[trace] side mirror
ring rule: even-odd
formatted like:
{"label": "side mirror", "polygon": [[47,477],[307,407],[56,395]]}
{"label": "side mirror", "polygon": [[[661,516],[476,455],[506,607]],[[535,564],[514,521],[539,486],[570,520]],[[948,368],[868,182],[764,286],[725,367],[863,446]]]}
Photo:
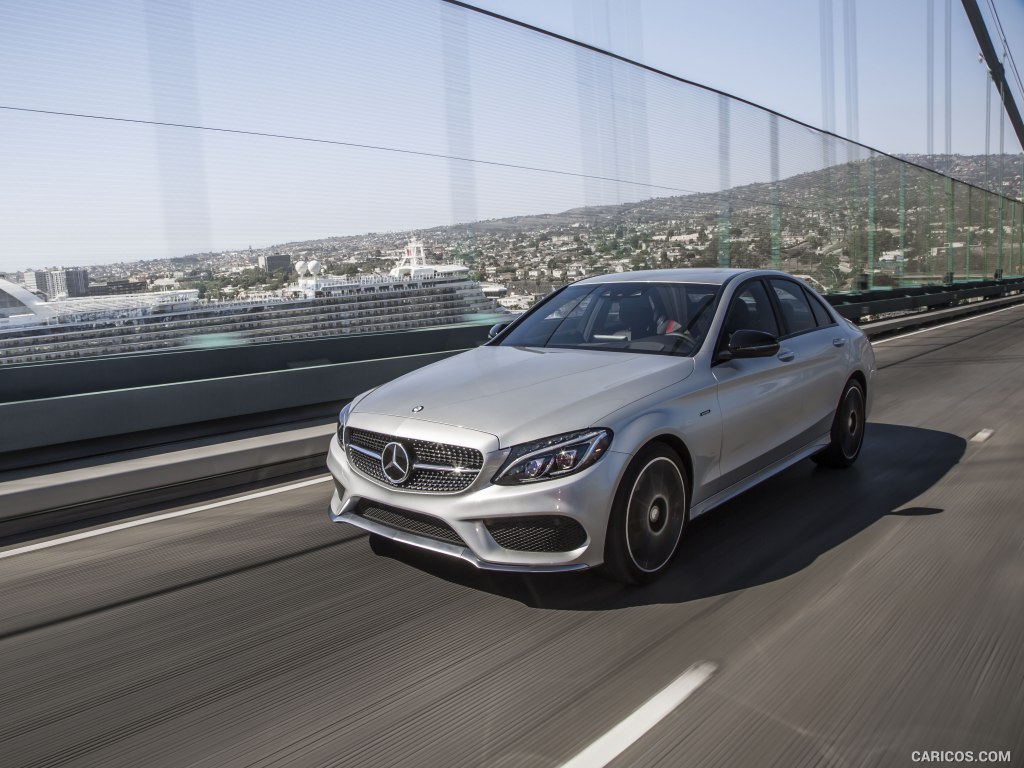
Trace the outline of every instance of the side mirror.
{"label": "side mirror", "polygon": [[511,321],[501,322],[494,325],[489,329],[487,337],[489,341],[494,338],[499,334],[509,325]]}
{"label": "side mirror", "polygon": [[778,354],[780,347],[778,339],[774,336],[766,332],[756,330],[742,329],[734,332],[731,336],[729,342],[727,359],[742,358],[770,357]]}

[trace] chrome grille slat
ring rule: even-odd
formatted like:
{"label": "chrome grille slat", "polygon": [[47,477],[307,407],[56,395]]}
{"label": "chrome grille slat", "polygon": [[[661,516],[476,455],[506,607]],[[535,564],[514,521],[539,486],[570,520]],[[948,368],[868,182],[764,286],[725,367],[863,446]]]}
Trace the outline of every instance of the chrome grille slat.
{"label": "chrome grille slat", "polygon": [[355,451],[369,458],[380,460],[380,453],[362,447],[357,445],[351,445],[350,448]]}
{"label": "chrome grille slat", "polygon": [[[415,439],[397,438],[389,435],[348,427],[346,431],[347,456],[351,465],[362,474],[381,485],[428,493],[450,494],[462,491],[469,487],[479,474],[483,464],[483,455],[479,450],[458,446]],[[414,463],[412,472],[408,480],[400,486],[393,486],[384,475],[378,459],[385,446],[391,441],[400,442],[410,453]]]}

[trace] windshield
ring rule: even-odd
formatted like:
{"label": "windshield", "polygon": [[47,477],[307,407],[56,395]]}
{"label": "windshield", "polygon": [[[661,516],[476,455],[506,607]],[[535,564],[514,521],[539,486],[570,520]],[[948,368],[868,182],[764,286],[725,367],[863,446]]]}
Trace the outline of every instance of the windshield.
{"label": "windshield", "polygon": [[607,284],[583,284],[571,285],[542,304],[500,341],[499,345],[591,349],[683,356],[692,356],[701,348],[710,327],[719,290],[717,285],[681,283],[616,283]]}

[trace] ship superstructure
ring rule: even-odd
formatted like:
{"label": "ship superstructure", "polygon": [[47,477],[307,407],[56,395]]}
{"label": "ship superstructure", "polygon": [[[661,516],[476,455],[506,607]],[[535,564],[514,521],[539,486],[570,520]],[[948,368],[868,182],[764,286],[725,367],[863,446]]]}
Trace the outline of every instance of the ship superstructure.
{"label": "ship superstructure", "polygon": [[191,346],[204,346],[204,339],[224,344],[280,341],[410,330],[471,321],[475,315],[494,311],[494,302],[485,297],[478,283],[470,279],[468,268],[457,265],[435,265],[428,263],[422,243],[414,240],[406,246],[405,254],[389,273],[353,277],[324,275],[317,261],[296,263],[297,280],[278,296],[246,300],[212,301],[200,300],[196,289],[42,302],[19,286],[0,280],[0,365],[148,351]]}

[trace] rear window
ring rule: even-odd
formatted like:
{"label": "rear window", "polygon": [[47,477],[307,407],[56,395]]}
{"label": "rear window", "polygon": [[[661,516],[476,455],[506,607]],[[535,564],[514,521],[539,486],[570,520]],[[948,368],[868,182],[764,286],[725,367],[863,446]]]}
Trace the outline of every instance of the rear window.
{"label": "rear window", "polygon": [[833,325],[835,322],[822,303],[812,291],[805,289],[805,293],[815,319],[819,327]]}
{"label": "rear window", "polygon": [[798,285],[787,280],[773,279],[770,282],[777,298],[788,334],[796,334],[815,329],[818,325],[804,290]]}

